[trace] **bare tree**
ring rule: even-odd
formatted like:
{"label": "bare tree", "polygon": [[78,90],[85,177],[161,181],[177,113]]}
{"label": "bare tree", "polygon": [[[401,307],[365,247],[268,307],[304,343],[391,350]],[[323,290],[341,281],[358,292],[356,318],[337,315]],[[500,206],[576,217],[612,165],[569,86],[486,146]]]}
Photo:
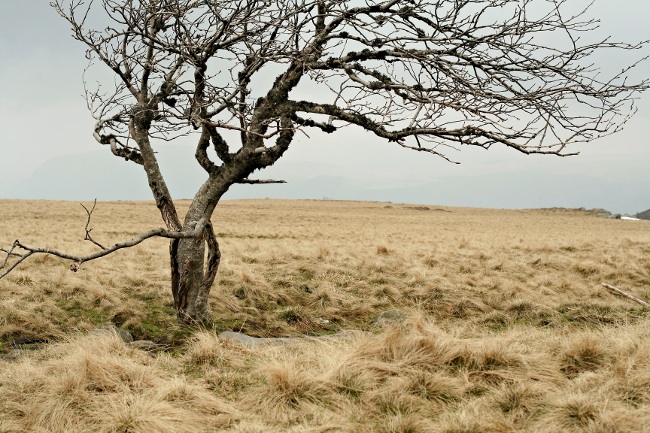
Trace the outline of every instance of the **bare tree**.
{"label": "bare tree", "polygon": [[[568,0],[200,0],[57,0],[51,5],[72,27],[73,38],[86,45],[88,58],[111,69],[115,79],[105,84],[109,90],[87,88],[87,102],[95,121],[93,137],[115,155],[142,166],[165,226],[114,246],[84,257],[25,246],[18,241],[6,253],[3,276],[33,253],[51,253],[74,261],[73,267],[157,235],[170,238],[171,288],[180,321],[210,323],[208,296],[219,266],[220,253],[211,218],[220,199],[232,184],[266,182],[248,179],[251,174],[275,163],[287,151],[296,133],[318,130],[333,134],[343,126],[358,126],[402,147],[448,159],[448,148],[505,146],[526,154],[572,155],[569,144],[588,141],[618,131],[634,111],[633,99],[649,85],[646,80],[630,84],[626,77],[636,62],[608,77],[592,64],[593,55],[606,49],[635,50],[644,45],[603,41],[583,42],[598,25],[586,10],[569,10]],[[183,136],[196,136],[195,158],[208,177],[198,190],[184,219],[180,219],[153,150],[156,142]]]}

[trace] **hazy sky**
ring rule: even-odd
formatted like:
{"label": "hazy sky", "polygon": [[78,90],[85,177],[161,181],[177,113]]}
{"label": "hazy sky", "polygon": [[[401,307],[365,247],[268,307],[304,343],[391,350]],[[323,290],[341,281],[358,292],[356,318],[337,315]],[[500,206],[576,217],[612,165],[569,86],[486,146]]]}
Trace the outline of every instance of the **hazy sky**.
{"label": "hazy sky", "polygon": [[[650,91],[638,103],[639,111],[622,133],[577,147],[581,154],[575,157],[525,156],[506,149],[466,149],[449,154],[462,165],[453,165],[429,155],[411,152],[354,129],[331,135],[312,134],[311,138],[299,137],[282,160],[260,176],[286,179],[289,184],[266,186],[237,186],[226,197],[269,197],[357,199],[463,206],[523,208],[552,206],[599,208],[632,213],[650,208],[650,141],[647,130],[650,120]],[[83,46],[69,36],[68,25],[52,11],[45,0],[0,0],[0,197],[63,199],[90,201],[94,199],[146,199],[150,196],[140,167],[115,158],[92,138],[93,121],[82,97],[81,75],[86,63]],[[599,0],[591,13],[602,20],[601,32],[620,40],[635,41],[650,39],[647,18],[650,14],[650,2],[646,0]],[[172,193],[178,198],[190,198],[205,175],[193,159],[194,148],[190,143],[160,147],[162,168],[168,175]],[[635,77],[650,76],[650,62],[646,62],[635,73]],[[616,60],[600,57],[604,69],[618,67]],[[646,47],[638,56],[650,55],[650,47]]]}

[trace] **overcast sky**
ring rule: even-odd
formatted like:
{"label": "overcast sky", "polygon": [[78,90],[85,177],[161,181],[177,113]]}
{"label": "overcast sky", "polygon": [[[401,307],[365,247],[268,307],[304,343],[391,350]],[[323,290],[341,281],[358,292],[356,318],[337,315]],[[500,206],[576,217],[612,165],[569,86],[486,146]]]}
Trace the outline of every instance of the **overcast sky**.
{"label": "overcast sky", "polygon": [[[525,156],[506,149],[466,149],[449,154],[462,165],[453,165],[429,155],[411,152],[362,132],[350,129],[341,133],[298,138],[284,158],[260,177],[282,178],[290,182],[285,185],[257,186],[238,186],[228,193],[227,198],[257,197],[356,199],[461,206],[520,208],[563,206],[571,207],[604,208],[615,212],[634,213],[650,208],[650,141],[647,130],[650,120],[650,93],[646,93],[638,103],[639,111],[622,133],[577,147],[581,154],[575,157]],[[70,37],[68,25],[53,12],[45,0],[0,0],[0,198],[40,198],[91,201],[95,199],[149,199],[145,178],[139,167],[115,158],[92,139],[93,122],[82,97],[81,73],[86,65],[83,46]],[[599,0],[591,13],[602,20],[602,32],[620,40],[635,41],[650,39],[647,20],[650,15],[650,0]],[[161,164],[169,179],[171,192],[178,198],[190,198],[203,178],[202,170],[193,160],[193,145],[180,145],[160,147]],[[650,76],[650,61],[634,72],[636,77]],[[602,57],[603,68],[618,68],[614,61]],[[647,46],[638,57],[650,54]]]}

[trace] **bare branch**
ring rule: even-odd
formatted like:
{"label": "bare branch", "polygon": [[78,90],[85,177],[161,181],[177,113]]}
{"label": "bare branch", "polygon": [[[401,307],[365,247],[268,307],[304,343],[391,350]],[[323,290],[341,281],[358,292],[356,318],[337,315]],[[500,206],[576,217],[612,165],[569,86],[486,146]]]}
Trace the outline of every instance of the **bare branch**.
{"label": "bare branch", "polygon": [[264,139],[268,139],[273,137],[281,133],[282,131],[279,127],[272,132],[267,134],[262,134],[258,132],[252,132],[248,131],[244,128],[227,124],[216,122],[206,122],[203,124],[216,128],[221,128],[225,129],[238,131],[243,132],[247,132],[259,138]]}
{"label": "bare branch", "polygon": [[288,183],[284,180],[260,179],[249,179],[248,178],[237,181],[237,183],[242,184],[281,184]]}
{"label": "bare branch", "polygon": [[197,147],[195,154],[196,159],[204,170],[209,173],[214,173],[218,168],[210,158],[208,155],[207,150],[210,144],[210,132],[208,131],[208,127],[204,126],[203,129],[202,134],[198,142]]}
{"label": "bare branch", "polygon": [[[14,249],[19,249],[26,252],[20,255],[17,261],[13,263],[2,273],[0,273],[0,280],[4,277],[29,257],[35,254],[46,254],[51,255],[72,261],[71,270],[76,272],[82,263],[103,257],[121,249],[132,247],[152,237],[160,237],[172,239],[184,239],[201,237],[206,223],[206,219],[201,219],[192,230],[184,231],[176,231],[159,228],[154,229],[144,232],[130,240],[115,244],[94,253],[82,256],[75,255],[59,251],[54,249],[30,247],[23,244],[18,240],[16,240],[7,255],[17,255],[12,253]],[[4,269],[7,264],[6,258],[3,265],[0,269]]]}

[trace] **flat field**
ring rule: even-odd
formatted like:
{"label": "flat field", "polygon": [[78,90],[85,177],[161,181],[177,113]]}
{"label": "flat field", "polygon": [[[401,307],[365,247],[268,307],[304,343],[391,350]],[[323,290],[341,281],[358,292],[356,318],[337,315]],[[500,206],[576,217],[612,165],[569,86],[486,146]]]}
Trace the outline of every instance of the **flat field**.
{"label": "flat field", "polygon": [[[604,281],[648,302],[650,298],[650,222],[604,219],[584,210],[492,210],[368,202],[240,200],[222,202],[213,219],[223,254],[219,275],[210,295],[216,329],[185,329],[176,325],[170,290],[166,239],[155,239],[84,265],[74,274],[65,261],[46,256],[33,257],[0,282],[0,432],[433,432],[456,433],[503,432],[650,432],[650,311],[601,287]],[[29,246],[45,246],[73,253],[91,252],[98,248],[83,239],[86,214],[78,203],[1,200],[0,205],[0,247],[8,248],[15,238]],[[103,202],[98,204],[90,225],[94,240],[110,245],[162,224],[154,204],[147,202]],[[258,337],[300,337],[301,341],[246,348],[216,335],[227,329]],[[157,342],[157,348],[125,345],[115,333],[95,331],[104,324],[128,330],[136,339]]]}

